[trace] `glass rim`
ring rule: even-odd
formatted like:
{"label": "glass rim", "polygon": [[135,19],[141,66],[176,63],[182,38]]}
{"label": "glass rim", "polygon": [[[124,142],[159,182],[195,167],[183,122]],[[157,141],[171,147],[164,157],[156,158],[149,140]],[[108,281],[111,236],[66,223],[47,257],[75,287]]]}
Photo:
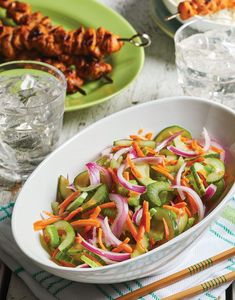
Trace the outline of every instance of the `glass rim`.
{"label": "glass rim", "polygon": [[[47,69],[51,70],[59,76],[57,78],[54,74],[50,74],[59,80],[60,80],[63,89],[66,93],[67,83],[66,79],[65,77],[62,71],[61,71],[57,68],[49,64],[42,62],[30,60],[17,60],[13,61],[7,62],[0,64],[0,69],[9,66],[29,64],[33,65],[38,66],[46,67]],[[16,109],[20,109],[21,113],[19,112],[15,112],[11,111],[11,108],[7,109],[2,106],[1,105],[0,111],[6,113],[6,114],[17,115],[22,114],[22,112],[29,111],[51,104],[57,100],[60,96],[61,95],[53,97],[48,103],[47,101],[47,103],[31,107],[13,107]],[[21,69],[16,67],[15,69]],[[45,71],[45,73],[50,73]],[[27,70],[27,68],[24,69]],[[5,71],[4,69],[3,72]],[[1,75],[1,70],[0,73]]]}
{"label": "glass rim", "polygon": [[[179,35],[185,28],[190,27],[190,25],[200,22],[201,23],[210,23],[208,24],[213,25],[230,26],[235,28],[235,23],[216,23],[215,21],[204,16],[196,16],[191,20],[186,22],[181,26],[178,28],[174,36],[174,40],[175,44],[179,43],[177,41]],[[220,20],[225,20],[227,19],[220,17],[222,18],[217,18]]]}

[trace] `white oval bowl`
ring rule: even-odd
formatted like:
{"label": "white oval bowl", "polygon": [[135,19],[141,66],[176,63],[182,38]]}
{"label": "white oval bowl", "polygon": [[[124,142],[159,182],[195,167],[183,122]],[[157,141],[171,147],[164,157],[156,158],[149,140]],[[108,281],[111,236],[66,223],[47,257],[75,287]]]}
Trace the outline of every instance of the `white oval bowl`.
{"label": "white oval bowl", "polygon": [[91,161],[97,157],[101,151],[116,139],[124,138],[141,128],[157,132],[168,126],[177,124],[186,128],[196,137],[200,136],[203,126],[205,126],[211,135],[228,147],[232,151],[229,166],[230,172],[235,175],[235,112],[223,106],[206,100],[190,97],[174,97],[146,103],[121,111],[103,119],[90,126],[65,143],[44,160],[28,179],[19,195],[14,208],[12,219],[12,228],[14,237],[19,247],[29,258],[43,269],[56,275],[70,280],[91,283],[111,283],[131,280],[155,273],[161,273],[169,269],[175,257],[192,246],[193,242],[198,239],[220,212],[234,192],[235,188],[234,183],[220,203],[205,219],[187,231],[156,249],[136,258],[109,266],[93,269],[77,269],[62,267],[55,264],[49,259],[48,255],[41,246],[39,240],[39,234],[33,230],[33,223],[40,218],[40,212],[44,210],[50,210],[50,203],[55,200],[57,179],[60,174],[68,174],[71,179],[79,172],[83,170],[86,162]]}

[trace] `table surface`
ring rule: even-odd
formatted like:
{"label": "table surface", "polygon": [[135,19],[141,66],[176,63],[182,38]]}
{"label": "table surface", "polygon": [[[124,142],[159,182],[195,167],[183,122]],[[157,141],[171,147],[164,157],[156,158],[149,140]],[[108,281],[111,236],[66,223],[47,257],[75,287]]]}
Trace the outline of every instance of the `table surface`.
{"label": "table surface", "polygon": [[[64,119],[64,125],[60,143],[64,142],[89,125],[106,116],[130,106],[160,98],[178,95],[182,95],[182,91],[177,82],[177,74],[174,59],[174,44],[172,39],[168,37],[157,28],[151,18],[150,7],[150,1],[134,0],[100,0],[100,1],[116,10],[128,20],[138,32],[146,32],[151,36],[152,42],[152,46],[146,49],[146,57],[144,67],[138,78],[132,83],[130,87],[123,92],[106,103],[87,109],[81,111],[66,113]],[[13,275],[11,281],[8,293],[7,300],[32,300],[36,299],[26,286],[17,276]]]}

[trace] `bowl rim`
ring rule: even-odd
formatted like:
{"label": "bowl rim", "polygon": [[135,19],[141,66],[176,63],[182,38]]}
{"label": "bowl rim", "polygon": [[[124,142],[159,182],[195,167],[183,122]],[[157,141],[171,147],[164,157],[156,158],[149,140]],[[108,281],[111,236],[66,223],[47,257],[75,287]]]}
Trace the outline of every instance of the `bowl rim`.
{"label": "bowl rim", "polygon": [[[51,156],[53,156],[64,148],[74,140],[76,140],[80,135],[85,133],[92,128],[103,122],[111,119],[117,115],[121,115],[131,111],[139,110],[143,107],[147,107],[155,104],[160,105],[163,103],[170,103],[174,101],[187,101],[189,100],[202,103],[211,105],[213,107],[217,107],[233,115],[235,122],[235,111],[230,108],[223,105],[204,98],[188,96],[173,96],[149,101],[138,105],[126,108],[120,111],[114,113],[106,117],[99,120],[82,130],[59,147],[55,150],[43,161],[39,165],[28,178],[22,189],[17,197],[14,207],[12,215],[11,227],[14,238],[18,246],[23,253],[34,262],[46,268],[52,269],[64,272],[69,271],[73,273],[81,272],[82,273],[89,273],[104,270],[116,269],[130,263],[134,263],[150,255],[154,255],[159,249],[163,250],[167,247],[173,244],[184,237],[186,237],[201,227],[207,222],[208,218],[212,219],[217,213],[235,193],[235,183],[234,181],[227,193],[221,201],[207,216],[194,226],[188,230],[182,233],[171,240],[156,248],[142,255],[120,262],[105,266],[94,268],[78,268],[80,267],[73,268],[60,266],[55,264],[51,265],[36,259],[34,257],[28,249],[23,246],[17,233],[17,228],[19,228],[15,221],[18,209],[21,205],[20,201],[17,201],[23,193],[26,185],[30,182],[31,178],[35,177],[42,167],[47,164],[47,161],[51,159]],[[48,259],[49,262],[49,256]]]}

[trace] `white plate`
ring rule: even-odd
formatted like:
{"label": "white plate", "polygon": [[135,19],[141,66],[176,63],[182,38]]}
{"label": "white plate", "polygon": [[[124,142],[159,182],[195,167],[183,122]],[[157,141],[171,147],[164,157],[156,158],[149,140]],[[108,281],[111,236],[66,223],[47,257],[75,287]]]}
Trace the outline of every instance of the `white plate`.
{"label": "white plate", "polygon": [[53,263],[40,245],[38,232],[34,232],[33,223],[40,218],[40,212],[44,210],[50,210],[50,203],[55,199],[57,183],[57,179],[60,174],[68,174],[71,179],[79,172],[83,170],[86,162],[94,160],[104,148],[112,143],[114,139],[124,138],[141,128],[157,132],[168,126],[177,124],[186,128],[197,138],[205,125],[211,135],[215,137],[231,150],[231,156],[228,170],[235,177],[235,113],[230,109],[215,103],[197,98],[185,97],[175,97],[150,102],[121,111],[97,122],[78,134],[55,151],[38,167],[26,182],[16,202],[12,219],[12,228],[15,240],[23,252],[43,269],[64,278],[76,281],[94,283],[109,283],[126,281],[146,276],[157,271],[162,273],[176,256],[192,245],[193,241],[200,237],[202,233],[216,217],[233,194],[235,190],[235,185],[229,190],[221,203],[201,222],[177,237],[154,250],[136,258],[109,266],[93,269],[80,269],[64,268]]}

